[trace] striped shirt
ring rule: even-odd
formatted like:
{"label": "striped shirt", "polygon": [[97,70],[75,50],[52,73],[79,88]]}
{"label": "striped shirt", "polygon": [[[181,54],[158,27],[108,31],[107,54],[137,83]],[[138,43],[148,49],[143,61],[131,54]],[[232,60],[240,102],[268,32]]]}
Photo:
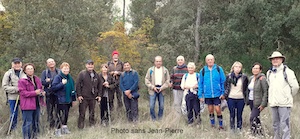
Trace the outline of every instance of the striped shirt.
{"label": "striped shirt", "polygon": [[188,73],[188,70],[186,65],[181,65],[183,66],[178,67],[180,66],[175,66],[173,69],[171,77],[171,83],[173,83],[173,89],[178,90],[182,90],[181,87],[180,88],[182,78],[185,73]]}

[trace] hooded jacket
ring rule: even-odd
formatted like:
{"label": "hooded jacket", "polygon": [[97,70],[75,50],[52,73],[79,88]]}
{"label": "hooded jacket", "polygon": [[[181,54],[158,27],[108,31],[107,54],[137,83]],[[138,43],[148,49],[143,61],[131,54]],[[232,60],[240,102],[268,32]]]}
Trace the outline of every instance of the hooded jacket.
{"label": "hooded jacket", "polygon": [[18,95],[19,95],[18,84],[19,79],[25,77],[26,77],[26,75],[23,71],[22,69],[21,69],[19,77],[16,75],[14,69],[12,68],[13,69],[9,69],[4,75],[2,81],[2,87],[4,90],[8,95],[8,100],[16,100]]}

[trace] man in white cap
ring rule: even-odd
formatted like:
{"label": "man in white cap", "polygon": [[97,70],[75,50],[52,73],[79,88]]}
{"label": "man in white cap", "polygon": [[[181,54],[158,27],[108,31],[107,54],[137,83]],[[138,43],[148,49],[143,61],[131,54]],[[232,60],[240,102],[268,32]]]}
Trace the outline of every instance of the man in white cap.
{"label": "man in white cap", "polygon": [[291,108],[293,105],[293,96],[298,92],[299,86],[298,82],[295,75],[293,71],[285,65],[283,65],[283,61],[284,62],[286,58],[280,52],[276,51],[272,53],[272,54],[269,58],[272,64],[272,67],[267,72],[267,80],[269,84],[269,92],[268,101],[272,111],[273,126],[274,132],[274,139],[289,139],[290,137],[290,116]]}

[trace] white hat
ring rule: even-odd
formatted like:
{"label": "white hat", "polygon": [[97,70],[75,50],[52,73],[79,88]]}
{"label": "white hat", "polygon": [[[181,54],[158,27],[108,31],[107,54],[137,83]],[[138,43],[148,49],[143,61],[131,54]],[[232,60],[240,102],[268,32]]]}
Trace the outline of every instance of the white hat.
{"label": "white hat", "polygon": [[274,51],[270,57],[267,58],[270,60],[274,58],[283,58],[283,62],[284,62],[286,57],[284,56],[279,52],[278,51]]}

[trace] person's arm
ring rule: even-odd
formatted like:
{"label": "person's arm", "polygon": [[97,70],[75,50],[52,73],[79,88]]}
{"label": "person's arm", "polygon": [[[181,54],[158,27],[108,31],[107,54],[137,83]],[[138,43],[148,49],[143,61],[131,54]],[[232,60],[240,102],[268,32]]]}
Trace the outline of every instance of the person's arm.
{"label": "person's arm", "polygon": [[36,97],[37,95],[38,94],[34,91],[36,90],[31,91],[27,90],[27,86],[26,81],[25,79],[20,79],[18,82],[18,88],[20,92],[20,95],[26,98],[32,97]]}
{"label": "person's arm", "polygon": [[2,87],[6,93],[15,94],[13,93],[18,93],[18,86],[14,86],[10,83],[12,82],[11,76],[13,76],[10,74],[14,74],[10,71],[7,71],[4,75],[2,81]]}
{"label": "person's arm", "polygon": [[98,81],[99,81],[97,86],[98,90],[98,94],[97,97],[103,97],[103,82],[104,84],[103,80],[99,79],[101,78],[98,74]]}
{"label": "person's arm", "polygon": [[292,96],[296,95],[298,92],[299,88],[299,84],[296,77],[294,73],[295,72],[289,69],[286,70],[288,83],[291,89]]}
{"label": "person's arm", "polygon": [[198,98],[200,99],[204,98],[203,93],[204,92],[203,89],[204,78],[202,72],[203,69],[201,69],[199,73],[200,74],[199,78],[200,76],[200,80],[198,82]]}
{"label": "person's arm", "polygon": [[42,85],[45,87],[43,88],[48,88],[50,84],[50,81],[48,82],[45,80],[49,77],[46,77],[46,70],[44,70],[41,75],[41,79]]}
{"label": "person's arm", "polygon": [[220,68],[220,83],[221,91],[221,95],[224,95],[225,89],[224,90],[224,85],[226,78],[223,70],[222,67],[218,67]]}
{"label": "person's arm", "polygon": [[[120,76],[119,85],[122,92],[125,92],[126,90],[123,84],[124,77],[123,76]],[[125,73],[124,73],[125,74]],[[125,75],[124,76],[125,76]]]}
{"label": "person's arm", "polygon": [[135,72],[135,74],[133,76],[134,80],[134,84],[131,86],[129,90],[131,90],[129,91],[137,90],[139,82],[139,77],[137,72]]}
{"label": "person's arm", "polygon": [[51,88],[54,92],[55,91],[62,89],[64,86],[63,82],[62,84],[62,80],[60,76],[61,75],[56,75],[54,78],[53,82],[52,83]]}
{"label": "person's arm", "polygon": [[225,90],[224,97],[227,99],[229,95],[230,91],[230,85],[231,85],[229,76],[231,76],[229,75],[225,77],[227,78],[226,79],[224,84],[225,86]]}
{"label": "person's arm", "polygon": [[155,87],[156,86],[151,83],[151,79],[150,72],[151,68],[149,68],[146,74],[145,79],[145,84],[149,89],[153,90]]}
{"label": "person's arm", "polygon": [[183,89],[184,91],[185,87],[185,85],[186,79],[185,81],[186,75],[185,73],[182,78],[180,86],[182,90]]}
{"label": "person's arm", "polygon": [[165,81],[161,87],[161,91],[166,89],[169,88],[170,81],[170,77],[169,72],[166,68],[164,68],[166,73],[164,73],[165,75],[166,80]]}
{"label": "person's arm", "polygon": [[260,80],[261,89],[263,90],[261,90],[263,94],[262,101],[260,106],[267,107],[268,99],[268,89],[269,87],[265,76],[261,76],[263,77],[260,77],[259,81]]}

